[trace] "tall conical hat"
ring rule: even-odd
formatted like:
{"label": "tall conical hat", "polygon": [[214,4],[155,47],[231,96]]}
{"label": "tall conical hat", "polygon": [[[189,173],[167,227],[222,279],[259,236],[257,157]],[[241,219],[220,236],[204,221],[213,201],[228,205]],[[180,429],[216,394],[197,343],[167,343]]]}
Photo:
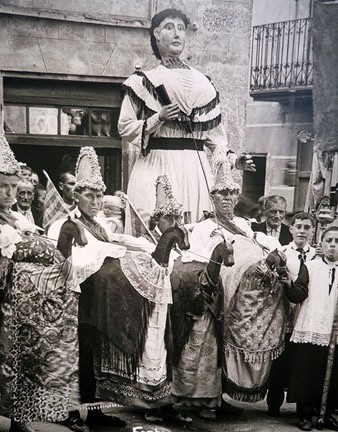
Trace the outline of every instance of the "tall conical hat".
{"label": "tall conical hat", "polygon": [[226,159],[216,165],[215,173],[215,177],[214,184],[211,189],[211,192],[226,190],[235,191],[240,192],[240,188],[239,184],[235,182],[232,175],[230,163]]}
{"label": "tall conical hat", "polygon": [[107,189],[103,181],[97,155],[93,147],[87,147],[82,147],[80,151],[75,170],[76,182],[74,189],[85,187],[104,192]]}
{"label": "tall conical hat", "polygon": [[156,207],[153,213],[153,216],[160,214],[165,215],[169,215],[182,216],[182,206],[178,203],[173,195],[171,185],[167,176],[163,175],[158,177],[155,184],[156,188]]}
{"label": "tall conical hat", "polygon": [[21,172],[21,169],[19,164],[15,157],[13,152],[10,147],[5,136],[1,134],[0,137],[0,173],[8,175],[16,175],[20,176]]}

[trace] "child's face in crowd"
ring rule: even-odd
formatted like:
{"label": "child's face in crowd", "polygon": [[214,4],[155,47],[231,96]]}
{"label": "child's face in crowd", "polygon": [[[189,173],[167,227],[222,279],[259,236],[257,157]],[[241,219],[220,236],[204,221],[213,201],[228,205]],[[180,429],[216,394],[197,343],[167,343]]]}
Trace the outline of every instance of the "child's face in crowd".
{"label": "child's face in crowd", "polygon": [[116,196],[117,197],[114,197],[113,201],[103,201],[102,206],[102,210],[105,216],[105,217],[120,216],[122,215],[122,202],[120,198]]}
{"label": "child's face in crowd", "polygon": [[110,217],[116,215],[120,215],[121,213],[121,209],[109,203],[103,203],[103,205],[102,209],[105,216],[106,217]]}
{"label": "child's face in crowd", "polygon": [[329,231],[325,236],[322,241],[322,249],[324,257],[329,261],[333,262],[338,260],[338,231]]}
{"label": "child's face in crowd", "polygon": [[311,220],[307,219],[302,220],[300,219],[295,219],[294,224],[290,226],[290,231],[293,237],[293,239],[297,247],[303,248],[304,246],[310,242],[313,236],[314,232],[314,228],[312,224]]}

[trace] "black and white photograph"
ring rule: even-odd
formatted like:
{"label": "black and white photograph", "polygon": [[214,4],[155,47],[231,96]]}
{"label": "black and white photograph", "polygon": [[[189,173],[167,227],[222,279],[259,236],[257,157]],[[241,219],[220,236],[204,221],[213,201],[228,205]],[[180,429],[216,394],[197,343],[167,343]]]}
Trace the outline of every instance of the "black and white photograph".
{"label": "black and white photograph", "polygon": [[0,432],[284,432],[338,429],[338,145],[338,0],[0,0]]}

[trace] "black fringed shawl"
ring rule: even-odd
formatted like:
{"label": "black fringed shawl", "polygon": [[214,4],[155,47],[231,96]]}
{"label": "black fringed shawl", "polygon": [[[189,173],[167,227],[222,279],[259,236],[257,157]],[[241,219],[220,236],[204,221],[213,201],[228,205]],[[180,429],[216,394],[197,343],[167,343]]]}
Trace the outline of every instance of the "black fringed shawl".
{"label": "black fringed shawl", "polygon": [[[119,260],[107,257],[99,271],[90,276],[86,281],[81,284],[81,292],[79,306],[79,323],[89,325],[95,329],[95,349],[105,351],[104,357],[109,359],[110,366],[119,371],[126,373],[131,378],[136,376],[137,369],[143,353],[147,334],[149,319],[154,309],[155,304],[142,297],[131,285],[122,272]],[[120,275],[118,281],[116,275]]]}

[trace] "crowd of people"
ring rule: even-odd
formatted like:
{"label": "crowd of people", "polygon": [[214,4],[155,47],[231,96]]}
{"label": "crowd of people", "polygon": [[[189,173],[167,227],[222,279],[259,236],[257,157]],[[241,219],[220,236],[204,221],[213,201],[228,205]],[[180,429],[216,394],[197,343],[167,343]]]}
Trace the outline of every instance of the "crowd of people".
{"label": "crowd of people", "polygon": [[[29,213],[37,186],[25,177],[3,137],[2,152],[10,155],[13,163],[0,167],[2,321],[0,339],[4,354],[0,365],[2,413],[11,417],[11,431],[32,432],[31,421],[56,421],[65,424],[72,430],[87,431],[89,425],[123,427],[126,423],[118,417],[106,415],[100,410],[100,401],[111,401],[126,406],[142,408],[148,421],[161,421],[168,415],[182,422],[192,422],[194,414],[211,421],[216,420],[218,410],[234,410],[221,397],[225,393],[235,400],[254,402],[266,398],[268,415],[278,417],[287,391],[287,401],[296,403],[300,430],[312,430],[312,418],[320,410],[332,324],[335,318],[337,282],[335,278],[335,267],[338,261],[338,228],[332,225],[324,231],[320,248],[311,246],[317,222],[312,214],[296,212],[286,225],[287,202],[281,195],[264,197],[263,212],[254,219],[235,215],[240,192],[228,164],[220,164],[210,193],[214,212],[204,212],[202,221],[186,225],[190,245],[171,251],[166,264],[149,262],[149,257],[156,256],[156,245],[167,231],[182,224],[182,207],[175,199],[168,176],[159,176],[156,183],[155,206],[147,231],[141,238],[124,234],[128,197],[119,191],[114,195],[104,195],[105,189],[94,148],[81,148],[76,172],[61,176],[59,189],[72,217],[81,222],[87,240],[71,248],[71,265],[67,254],[62,257],[52,252],[48,237],[57,240],[68,217],[62,217],[51,225],[46,236],[33,212]],[[324,419],[326,427],[337,431],[338,425],[333,414],[337,404],[336,385],[330,385],[336,375],[338,358],[335,353]],[[84,423],[79,413],[79,404],[95,404]],[[225,246],[225,252],[213,271],[209,269],[220,244]],[[48,303],[55,322],[49,322],[44,310]],[[37,238],[43,243],[43,252],[37,257]],[[52,303],[61,299],[64,306],[59,309]],[[51,277],[57,271],[58,283]],[[38,347],[29,354],[33,343]],[[8,225],[13,229],[7,234]]]}
{"label": "crowd of people", "polygon": [[[60,215],[47,222],[43,188],[38,177],[26,164],[18,163],[4,136],[0,136],[0,318],[0,414],[11,418],[11,432],[34,432],[32,421],[59,422],[78,432],[88,432],[90,426],[125,427],[124,420],[103,412],[101,407],[110,402],[143,409],[148,422],[161,422],[168,416],[184,423],[191,423],[195,414],[206,420],[216,421],[219,410],[237,411],[222,398],[225,394],[238,401],[257,402],[266,398],[268,415],[279,416],[286,392],[288,401],[295,404],[301,430],[312,430],[312,417],[318,415],[327,429],[338,430],[338,423],[333,414],[338,405],[338,355],[335,351],[336,342],[337,300],[338,228],[333,224],[315,235],[318,224],[312,213],[296,212],[287,218],[287,200],[279,195],[265,196],[252,205],[242,196],[232,173],[235,168],[255,170],[249,154],[237,156],[229,151],[221,121],[218,91],[209,79],[180,60],[189,19],[179,11],[170,8],[154,16],[150,30],[152,47],[161,64],[150,72],[133,74],[125,83],[126,94],[120,111],[119,130],[123,139],[140,148],[140,154],[133,169],[126,194],[120,191],[107,195],[96,153],[92,147],[81,147],[75,171],[60,173],[56,198],[64,203]],[[142,208],[149,218],[142,221],[143,233],[136,237],[130,213]],[[192,223],[182,225],[184,212],[190,212]],[[85,406],[91,406],[84,421],[78,410]],[[212,150],[211,170],[203,145]],[[163,83],[167,92],[156,90]]]}

